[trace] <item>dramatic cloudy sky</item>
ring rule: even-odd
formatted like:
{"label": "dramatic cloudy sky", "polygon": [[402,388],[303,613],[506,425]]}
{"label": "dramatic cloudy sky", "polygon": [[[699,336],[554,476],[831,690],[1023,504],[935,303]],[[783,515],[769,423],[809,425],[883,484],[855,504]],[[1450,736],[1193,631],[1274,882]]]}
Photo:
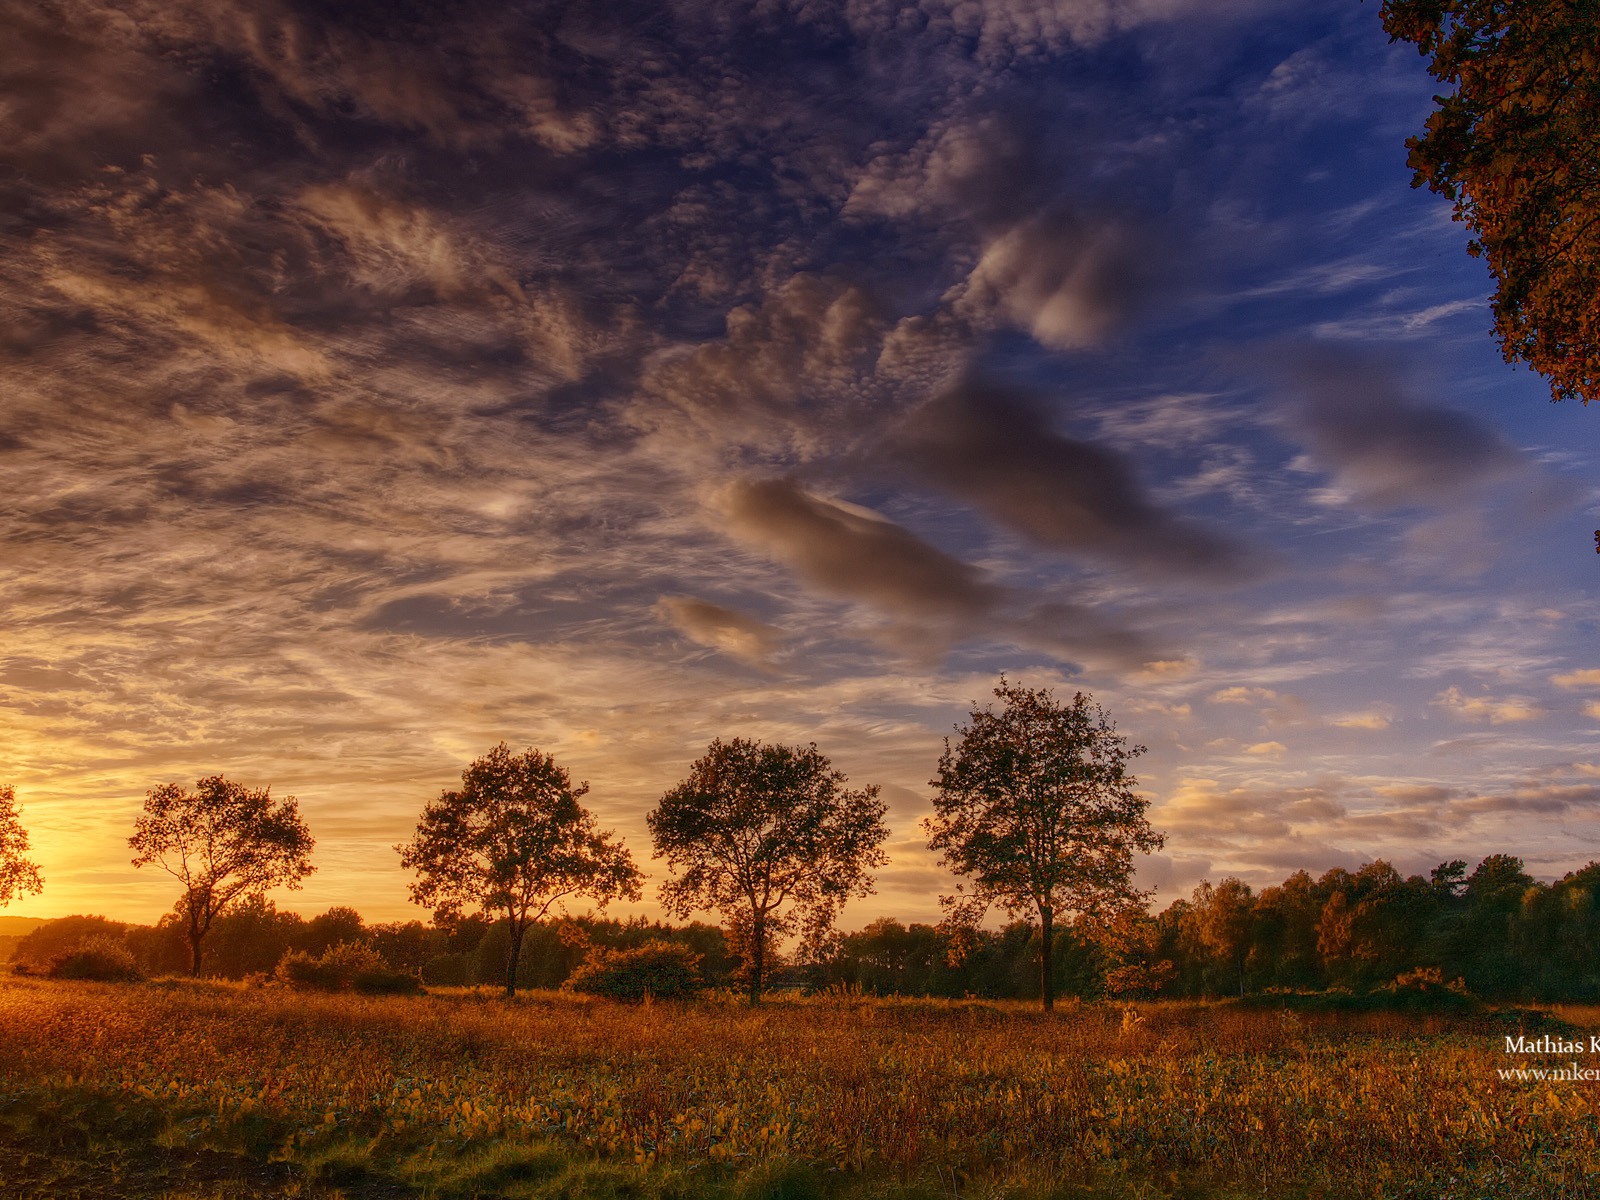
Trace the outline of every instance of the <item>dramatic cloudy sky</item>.
{"label": "dramatic cloudy sky", "polygon": [[1208,875],[1262,882],[1385,856],[1405,870],[1508,850],[1547,878],[1600,856],[1600,654],[1595,651],[1596,419],[1501,360],[1487,332],[1489,280],[1442,200],[1410,189],[1403,140],[1425,120],[1435,88],[1412,48],[1387,44],[1375,4],[1344,0],[630,0],[312,3],[308,0],[0,0],[0,781],[14,783],[48,888],[11,911],[155,919],[175,898],[168,880],[130,868],[126,837],[148,787],[218,772],[298,798],[317,839],[317,876],[280,900],[308,912],[347,902],[377,920],[412,915],[395,851],[423,804],[497,741],[546,750],[592,787],[587,801],[650,867],[644,814],[716,735],[815,742],[853,782],[883,785],[894,862],[846,920],[934,918],[943,877],[918,832],[942,738],[999,677],[1093,694],[1146,754],[1138,773],[1168,846],[1141,870],[1163,906]]}

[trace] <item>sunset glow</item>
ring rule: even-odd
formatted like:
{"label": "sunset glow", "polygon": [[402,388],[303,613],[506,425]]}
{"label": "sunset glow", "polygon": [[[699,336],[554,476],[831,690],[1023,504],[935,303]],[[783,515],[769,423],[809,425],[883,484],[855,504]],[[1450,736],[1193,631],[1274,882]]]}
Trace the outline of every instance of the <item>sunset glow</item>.
{"label": "sunset glow", "polygon": [[1159,907],[1229,873],[1256,885],[1385,857],[1404,873],[1505,851],[1548,879],[1600,857],[1600,693],[1595,412],[1549,402],[1543,380],[1503,363],[1490,334],[1489,279],[1442,198],[1410,188],[1404,140],[1421,129],[1437,89],[1412,46],[1388,44],[1374,8],[1344,0],[1095,0],[747,5],[674,3],[323,5],[274,0],[0,3],[7,32],[0,200],[0,783],[12,784],[46,888],[5,911],[152,922],[174,905],[171,881],[133,868],[127,840],[148,788],[215,774],[300,799],[317,873],[277,903],[307,913],[350,904],[371,922],[415,918],[397,853],[425,805],[498,741],[553,755],[646,871],[645,900],[609,910],[659,915],[645,814],[718,736],[809,744],[888,804],[890,864],[840,922],[934,920],[949,884],[921,829],[943,740],[999,680],[1092,694],[1144,754],[1133,766],[1166,846],[1139,868]]}

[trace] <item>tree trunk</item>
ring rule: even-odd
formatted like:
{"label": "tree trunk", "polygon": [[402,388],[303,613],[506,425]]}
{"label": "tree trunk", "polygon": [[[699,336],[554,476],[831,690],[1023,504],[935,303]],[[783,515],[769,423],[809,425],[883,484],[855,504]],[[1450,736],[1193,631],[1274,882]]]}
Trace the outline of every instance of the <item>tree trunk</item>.
{"label": "tree trunk", "polygon": [[1053,909],[1045,905],[1040,909],[1042,942],[1041,949],[1041,981],[1042,1009],[1046,1012],[1052,1011],[1054,1004],[1054,990],[1052,954],[1053,944]]}
{"label": "tree trunk", "polygon": [[505,994],[508,999],[516,995],[516,979],[520,958],[520,952],[525,933],[525,924],[513,917],[509,921],[509,944],[505,975]]}
{"label": "tree trunk", "polygon": [[191,954],[191,964],[190,969],[191,977],[199,978],[202,960],[202,940],[204,933],[195,914],[191,904],[188,916],[188,938]]}
{"label": "tree trunk", "polygon": [[749,983],[750,987],[749,1004],[753,1006],[759,1005],[763,982],[764,966],[765,936],[763,915],[753,916],[751,938]]}

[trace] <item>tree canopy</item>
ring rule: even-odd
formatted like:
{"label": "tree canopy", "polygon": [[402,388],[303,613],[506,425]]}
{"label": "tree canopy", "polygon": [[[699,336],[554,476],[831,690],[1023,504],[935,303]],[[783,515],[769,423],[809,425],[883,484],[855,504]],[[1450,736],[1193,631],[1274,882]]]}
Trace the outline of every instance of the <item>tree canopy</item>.
{"label": "tree canopy", "polygon": [[42,890],[43,880],[37,865],[25,857],[30,845],[26,830],[21,826],[13,785],[0,785],[0,907],[4,907],[22,893],[38,894]]}
{"label": "tree canopy", "polygon": [[1031,690],[1002,679],[993,693],[1004,703],[1000,711],[975,707],[954,748],[947,738],[933,786],[935,815],[924,822],[932,849],[942,852],[941,864],[970,881],[940,900],[955,923],[974,926],[993,903],[1012,915],[1037,918],[1041,933],[1041,992],[1044,1009],[1053,1008],[1054,984],[1051,959],[1055,920],[1071,915],[1103,923],[1140,904],[1146,895],[1132,887],[1133,854],[1158,849],[1164,841],[1145,820],[1146,801],[1135,793],[1136,781],[1126,766],[1144,747],[1128,747],[1098,704],[1080,691],[1068,705],[1057,705],[1049,689]]}
{"label": "tree canopy", "polygon": [[1474,231],[1468,253],[1484,258],[1497,284],[1493,307],[1496,330],[1506,361],[1523,360],[1549,379],[1553,399],[1578,398],[1586,403],[1600,395],[1600,136],[1600,22],[1592,0],[1384,0],[1381,19],[1392,39],[1416,44],[1434,78],[1454,87],[1427,120],[1424,134],[1407,140],[1414,187],[1424,185],[1455,203],[1455,217]]}
{"label": "tree canopy", "polygon": [[503,741],[464,770],[460,790],[446,790],[426,806],[412,841],[396,848],[405,867],[419,873],[409,890],[414,901],[433,909],[436,921],[452,922],[474,910],[506,919],[509,931],[505,969],[505,994],[515,995],[517,965],[526,930],[572,896],[587,896],[603,908],[612,898],[639,899],[641,875],[625,847],[595,829],[594,818],[578,801],[589,790],[586,782],[573,787],[569,774],[550,757],[533,748],[514,754]]}
{"label": "tree canopy", "polygon": [[658,858],[665,858],[674,876],[659,889],[666,909],[682,917],[700,909],[721,913],[745,959],[745,977],[752,1005],[759,1002],[772,942],[800,928],[814,945],[820,943],[846,899],[872,893],[871,869],[888,862],[880,847],[888,834],[877,786],[848,790],[845,778],[813,744],[795,747],[737,738],[713,741],[682,784],[665,794],[647,818]]}
{"label": "tree canopy", "polygon": [[192,792],[173,782],[150,789],[128,844],[136,851],[135,868],[153,863],[184,885],[177,909],[185,923],[193,975],[200,973],[203,939],[218,916],[245,897],[262,896],[273,887],[299,888],[301,880],[315,870],[308,860],[315,843],[292,796],[273,803],[269,788],[251,789],[217,775],[201,779]]}

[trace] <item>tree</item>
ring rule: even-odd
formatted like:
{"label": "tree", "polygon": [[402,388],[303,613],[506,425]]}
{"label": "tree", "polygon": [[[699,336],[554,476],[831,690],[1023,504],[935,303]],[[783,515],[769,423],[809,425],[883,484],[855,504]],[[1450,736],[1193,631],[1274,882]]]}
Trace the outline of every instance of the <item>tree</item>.
{"label": "tree", "polygon": [[192,975],[200,973],[203,939],[221,913],[248,897],[260,897],[276,886],[298,889],[301,880],[315,870],[308,860],[315,843],[292,796],[273,804],[269,788],[250,789],[217,775],[199,780],[193,793],[173,782],[150,789],[128,844],[136,851],[135,868],[154,863],[184,886],[176,909],[186,925]]}
{"label": "tree", "polygon": [[1196,941],[1218,964],[1231,986],[1236,983],[1241,998],[1245,992],[1245,978],[1254,924],[1254,898],[1248,885],[1231,875],[1215,886],[1205,879],[1194,889],[1190,914]]}
{"label": "tree", "polygon": [[1549,379],[1553,399],[1600,397],[1600,182],[1600,26],[1592,0],[1384,0],[1381,19],[1392,40],[1416,44],[1434,78],[1455,88],[1428,118],[1424,135],[1407,140],[1414,181],[1455,202],[1454,215],[1474,232],[1468,253],[1485,259],[1498,287],[1492,304],[1496,330],[1506,362],[1522,359]]}
{"label": "tree", "polygon": [[665,858],[675,876],[659,889],[663,905],[680,918],[700,909],[720,912],[743,953],[750,1003],[759,1004],[767,961],[776,940],[801,928],[811,943],[820,945],[845,900],[873,892],[869,871],[888,862],[880,848],[888,833],[876,785],[853,790],[814,745],[794,747],[737,738],[713,741],[682,784],[665,794],[648,819],[657,858]]}
{"label": "tree", "polygon": [[1459,907],[1451,914],[1443,935],[1444,957],[1449,975],[1462,975],[1473,992],[1483,995],[1514,995],[1524,983],[1515,951],[1514,926],[1528,891],[1539,886],[1524,870],[1523,859],[1503,853],[1486,856],[1467,879]]}
{"label": "tree", "polygon": [[413,901],[433,909],[437,922],[455,922],[474,909],[507,920],[508,936],[504,981],[506,996],[515,996],[517,967],[526,930],[573,896],[587,896],[603,908],[612,898],[638,899],[640,874],[627,850],[607,832],[596,832],[592,815],[578,802],[589,790],[586,781],[573,788],[567,771],[533,747],[514,755],[503,741],[464,770],[460,790],[446,790],[426,806],[412,841],[396,847],[404,866],[420,876],[409,888]]}
{"label": "tree", "polygon": [[0,907],[6,906],[15,898],[24,892],[36,895],[42,890],[43,881],[38,866],[23,856],[30,849],[27,831],[22,827],[16,805],[13,785],[0,785]]}
{"label": "tree", "polygon": [[1157,850],[1164,840],[1145,820],[1146,801],[1135,793],[1136,781],[1126,766],[1144,747],[1129,747],[1091,696],[1078,692],[1068,706],[1057,705],[1048,689],[1031,690],[1002,679],[993,692],[1003,703],[1002,711],[974,708],[955,748],[947,737],[933,786],[935,815],[924,822],[931,848],[942,853],[941,865],[971,880],[971,892],[959,885],[955,896],[940,897],[953,923],[975,925],[993,903],[1015,917],[1036,917],[1041,931],[1041,992],[1043,1009],[1053,1009],[1052,942],[1056,919],[1073,915],[1091,922],[1104,922],[1122,910],[1141,906],[1147,895],[1132,886],[1133,853]]}
{"label": "tree", "polygon": [[1120,913],[1100,931],[1099,942],[1103,966],[1103,992],[1111,998],[1151,998],[1167,985],[1175,973],[1174,962],[1162,956],[1161,930],[1157,920],[1140,908],[1129,908]]}
{"label": "tree", "polygon": [[335,906],[305,922],[300,934],[296,948],[314,957],[342,943],[358,944],[368,940],[368,930],[359,912],[349,906]]}

